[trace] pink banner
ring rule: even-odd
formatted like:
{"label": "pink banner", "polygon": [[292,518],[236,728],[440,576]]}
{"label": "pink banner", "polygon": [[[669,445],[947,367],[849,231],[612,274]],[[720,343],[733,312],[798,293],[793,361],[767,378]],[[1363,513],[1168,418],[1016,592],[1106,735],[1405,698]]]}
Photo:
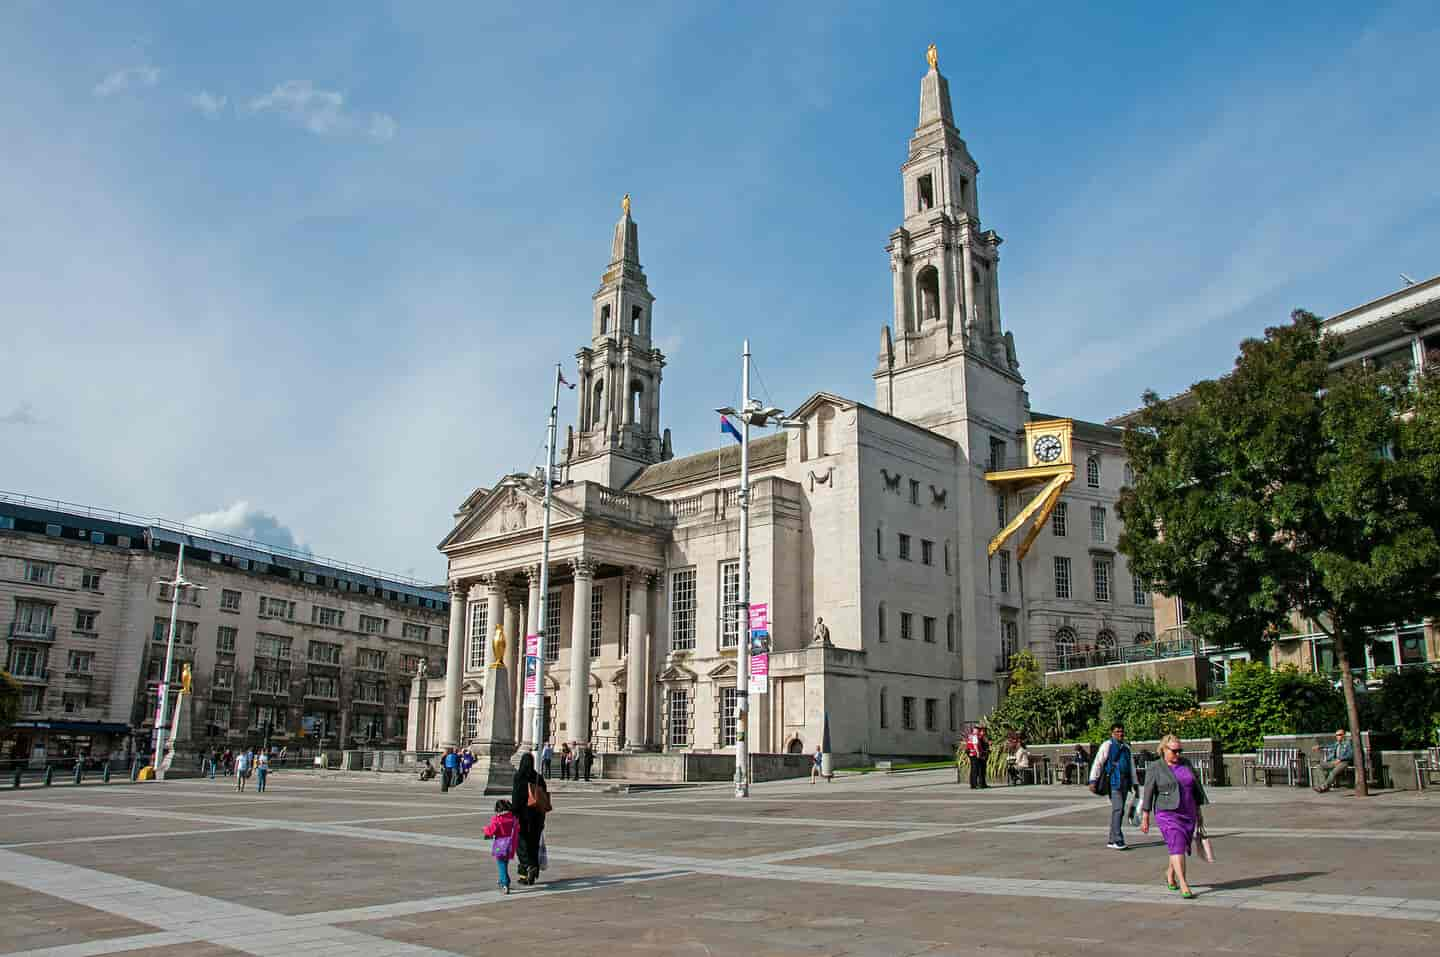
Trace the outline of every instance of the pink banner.
{"label": "pink banner", "polygon": [[750,630],[755,631],[769,631],[768,604],[764,603],[752,603],[749,607]]}

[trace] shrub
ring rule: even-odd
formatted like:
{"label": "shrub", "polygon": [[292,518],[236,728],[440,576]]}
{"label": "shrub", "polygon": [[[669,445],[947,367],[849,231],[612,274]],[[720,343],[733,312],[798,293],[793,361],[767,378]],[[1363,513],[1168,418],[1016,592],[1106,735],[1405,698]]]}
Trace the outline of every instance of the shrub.
{"label": "shrub", "polygon": [[1272,669],[1262,662],[1237,663],[1232,669],[1224,693],[1224,707],[1218,718],[1222,747],[1228,752],[1255,750],[1261,747],[1265,734],[1291,734],[1330,731],[1347,725],[1343,695],[1322,675],[1300,671],[1291,664]]}
{"label": "shrub", "polygon": [[1440,723],[1440,673],[1422,669],[1406,669],[1386,674],[1374,695],[1374,728],[1395,735],[1401,748],[1416,749],[1440,743],[1437,739],[1437,727]]}
{"label": "shrub", "polygon": [[1108,737],[1110,727],[1116,723],[1124,724],[1127,737],[1133,740],[1156,739],[1163,733],[1162,719],[1170,714],[1188,711],[1196,706],[1196,697],[1193,689],[1173,686],[1145,677],[1137,677],[1125,681],[1104,695],[1104,702],[1090,736],[1093,741]]}
{"label": "shrub", "polygon": [[1101,709],[1101,694],[1086,685],[1060,685],[1056,686],[1026,686],[1012,691],[986,720],[990,737],[993,741],[1003,741],[1016,734],[1029,743],[1059,742],[1078,739]]}

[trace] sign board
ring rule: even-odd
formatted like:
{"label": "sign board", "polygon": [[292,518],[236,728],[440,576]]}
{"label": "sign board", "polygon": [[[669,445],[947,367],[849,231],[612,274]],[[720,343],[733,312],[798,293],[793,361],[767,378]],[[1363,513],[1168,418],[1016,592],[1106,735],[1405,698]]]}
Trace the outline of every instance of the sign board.
{"label": "sign board", "polygon": [[[538,672],[539,660],[537,655],[527,654],[525,661],[524,699],[523,703],[524,707],[529,708],[537,707],[539,702],[538,686]],[[527,637],[527,650],[531,645]]]}
{"label": "sign board", "polygon": [[539,645],[540,637],[538,634],[531,634],[526,636],[525,641],[525,655],[528,657],[538,657],[540,653]]}
{"label": "sign board", "polygon": [[750,631],[769,631],[768,603],[750,603],[749,607]]}
{"label": "sign board", "polygon": [[749,677],[748,689],[750,694],[768,694],[768,654],[759,654],[750,656]]}

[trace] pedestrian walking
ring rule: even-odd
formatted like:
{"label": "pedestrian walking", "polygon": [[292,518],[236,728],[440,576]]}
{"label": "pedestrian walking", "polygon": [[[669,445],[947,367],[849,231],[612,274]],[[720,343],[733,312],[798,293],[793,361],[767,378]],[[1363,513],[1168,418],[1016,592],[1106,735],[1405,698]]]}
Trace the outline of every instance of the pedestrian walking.
{"label": "pedestrian walking", "polygon": [[217,750],[213,749],[209,752],[209,777],[212,781],[216,779],[217,771],[217,766],[220,756]]}
{"label": "pedestrian walking", "polygon": [[573,758],[569,743],[567,742],[562,744],[561,755],[561,781],[569,779],[572,766]]}
{"label": "pedestrian walking", "polygon": [[546,741],[542,748],[540,758],[540,773],[547,778],[551,777],[552,771],[552,765],[554,750],[551,742]]}
{"label": "pedestrian walking", "polygon": [[544,778],[536,772],[534,751],[524,753],[512,783],[511,806],[519,824],[517,836],[516,856],[518,860],[518,878],[522,884],[534,884],[537,880],[542,866],[541,855],[546,816],[552,808]]}
{"label": "pedestrian walking", "polygon": [[816,779],[820,777],[822,773],[822,749],[818,743],[812,756],[812,763],[810,777],[811,786],[815,783]]}
{"label": "pedestrian walking", "polygon": [[1164,839],[1169,857],[1166,874],[1166,885],[1171,890],[1179,890],[1184,899],[1193,899],[1194,895],[1187,881],[1185,863],[1195,841],[1197,827],[1203,836],[1203,815],[1201,808],[1209,799],[1190,761],[1182,756],[1182,745],[1175,735],[1166,735],[1160,742],[1162,761],[1147,764],[1147,778],[1142,797],[1141,833],[1149,833],[1152,812]]}
{"label": "pedestrian walking", "polygon": [[983,789],[987,787],[986,772],[990,748],[990,744],[984,725],[979,725],[973,729],[967,741],[967,753],[970,759],[970,768],[969,785],[971,789]]}
{"label": "pedestrian walking", "polygon": [[250,767],[249,763],[250,757],[248,752],[242,751],[235,759],[235,772],[237,792],[245,790],[246,784],[249,774]]}
{"label": "pedestrian walking", "polygon": [[442,763],[442,791],[458,784],[459,758],[454,748],[446,748]]}
{"label": "pedestrian walking", "polygon": [[267,779],[270,768],[270,761],[269,757],[265,752],[261,751],[256,758],[255,770],[256,778],[256,794],[265,792],[267,784]]}
{"label": "pedestrian walking", "polygon": [[499,879],[498,884],[503,893],[510,894],[509,861],[515,857],[519,822],[512,810],[511,802],[503,799],[496,802],[494,815],[484,829],[483,833],[486,838],[493,841],[491,855],[496,860]]}
{"label": "pedestrian walking", "polygon": [[460,761],[460,773],[461,781],[467,780],[471,769],[475,761],[473,753],[467,748],[461,752]]}
{"label": "pedestrian walking", "polygon": [[1122,828],[1126,806],[1126,800],[1132,792],[1139,793],[1138,774],[1130,747],[1126,741],[1123,724],[1117,723],[1111,727],[1111,737],[1101,745],[1096,754],[1089,775],[1089,790],[1098,795],[1108,795],[1112,804],[1107,848],[1124,850],[1126,846]]}

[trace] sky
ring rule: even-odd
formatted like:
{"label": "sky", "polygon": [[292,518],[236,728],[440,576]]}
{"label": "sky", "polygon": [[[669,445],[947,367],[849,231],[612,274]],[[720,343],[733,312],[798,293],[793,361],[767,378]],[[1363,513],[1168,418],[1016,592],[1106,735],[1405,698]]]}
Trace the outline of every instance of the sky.
{"label": "sky", "polygon": [[[915,124],[926,44],[936,42],[960,130],[977,162],[981,219],[1001,235],[1001,306],[1035,410],[1100,421],[1136,407],[1146,388],[1170,395],[1229,368],[1239,342],[1301,307],[1332,314],[1440,272],[1440,109],[1434,66],[1440,11],[1433,3],[1109,4],[736,4],[153,3],[8,1],[0,18],[0,489],[185,521],[427,580],[445,578],[438,543],[471,490],[541,463],[553,363],[574,369],[624,193],[630,193],[655,306],[653,335],[667,357],[661,414],[681,455],[720,444],[713,408],[738,402],[740,337],[753,341],[757,395],[789,409],[820,389],[872,403],[881,328],[892,318],[886,240],[903,216],[898,170]],[[573,393],[561,399],[561,430],[575,418]]]}

